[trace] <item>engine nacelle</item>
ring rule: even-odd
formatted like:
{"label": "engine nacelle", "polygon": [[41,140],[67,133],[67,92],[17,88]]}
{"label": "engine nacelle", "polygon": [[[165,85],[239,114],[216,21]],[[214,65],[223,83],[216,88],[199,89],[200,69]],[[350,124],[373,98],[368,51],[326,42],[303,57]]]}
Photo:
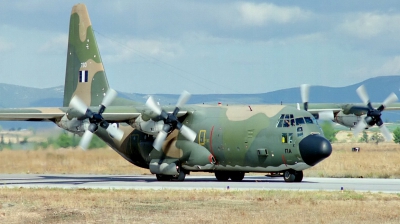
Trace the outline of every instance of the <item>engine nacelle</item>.
{"label": "engine nacelle", "polygon": [[144,120],[141,115],[134,120],[134,122],[130,123],[131,126],[136,129],[139,130],[144,133],[155,136],[156,135],[162,130],[164,123],[162,120],[158,121],[154,121],[150,119],[148,120]]}
{"label": "engine nacelle", "polygon": [[68,119],[67,115],[64,115],[61,119],[55,123],[61,128],[68,131],[81,136],[87,129],[89,125],[90,124],[88,119],[80,120],[79,120],[76,118]]}
{"label": "engine nacelle", "polygon": [[341,110],[335,117],[334,122],[335,120],[335,122],[347,127],[352,128],[366,115],[362,116],[358,116],[354,114],[344,114]]}
{"label": "engine nacelle", "polygon": [[160,163],[160,160],[156,159],[152,159],[149,165],[149,169],[152,174],[172,175],[179,175],[180,169],[178,168],[180,167],[176,165],[177,159],[168,159],[162,160],[164,161]]}

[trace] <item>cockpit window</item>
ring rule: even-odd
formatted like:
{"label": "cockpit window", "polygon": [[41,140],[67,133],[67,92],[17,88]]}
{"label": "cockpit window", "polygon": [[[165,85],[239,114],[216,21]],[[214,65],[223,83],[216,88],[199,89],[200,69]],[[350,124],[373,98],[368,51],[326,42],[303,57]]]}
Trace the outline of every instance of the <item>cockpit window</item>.
{"label": "cockpit window", "polygon": [[296,118],[296,125],[300,125],[305,123],[303,118],[302,117],[300,118]]}
{"label": "cockpit window", "polygon": [[313,122],[316,124],[318,124],[317,119],[316,120],[314,116],[312,117],[311,117]]}
{"label": "cockpit window", "polygon": [[294,126],[296,125],[295,121],[294,116],[293,114],[281,114],[281,115],[278,121],[277,122],[276,128],[277,127],[289,127]]}
{"label": "cockpit window", "polygon": [[312,119],[309,117],[304,117],[305,121],[305,123],[309,124],[313,124],[314,123]]}

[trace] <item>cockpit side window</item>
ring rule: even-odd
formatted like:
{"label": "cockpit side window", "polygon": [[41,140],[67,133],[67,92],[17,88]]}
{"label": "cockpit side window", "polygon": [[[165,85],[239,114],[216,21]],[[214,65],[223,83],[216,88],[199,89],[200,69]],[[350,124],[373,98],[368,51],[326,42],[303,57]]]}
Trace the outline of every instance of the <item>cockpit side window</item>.
{"label": "cockpit side window", "polygon": [[305,121],[305,123],[309,124],[313,124],[313,120],[309,117],[304,117]]}
{"label": "cockpit side window", "polygon": [[302,137],[303,135],[303,127],[297,127],[297,137]]}
{"label": "cockpit side window", "polygon": [[282,143],[287,143],[287,139],[288,141],[287,136],[288,138],[287,134],[288,133],[282,133]]}
{"label": "cockpit side window", "polygon": [[305,123],[303,118],[302,117],[300,118],[296,118],[296,125],[300,125]]}

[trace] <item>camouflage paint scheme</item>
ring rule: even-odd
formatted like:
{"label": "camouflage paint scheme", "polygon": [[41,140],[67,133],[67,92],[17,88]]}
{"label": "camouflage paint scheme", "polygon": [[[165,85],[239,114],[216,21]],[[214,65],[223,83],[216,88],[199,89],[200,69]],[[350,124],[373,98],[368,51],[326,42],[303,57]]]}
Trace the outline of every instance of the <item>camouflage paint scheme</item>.
{"label": "camouflage paint scheme", "polygon": [[[322,131],[311,113],[304,110],[298,110],[295,106],[279,105],[236,105],[232,106],[188,105],[181,109],[177,117],[185,125],[197,133],[195,142],[188,141],[175,129],[167,137],[160,152],[154,149],[153,144],[154,139],[160,129],[160,118],[144,105],[121,98],[117,98],[102,114],[105,120],[116,125],[125,132],[121,141],[117,141],[102,128],[97,129],[96,134],[124,158],[133,164],[148,169],[157,176],[157,180],[183,180],[187,173],[198,171],[214,172],[218,180],[226,180],[241,181],[247,172],[261,172],[282,175],[287,182],[301,181],[303,176],[302,170],[309,168],[326,158],[331,154],[332,149],[329,141],[324,138]],[[89,119],[81,119],[82,114],[69,106],[70,101],[74,95],[79,96],[92,111],[97,111],[100,104],[109,87],[103,65],[87,10],[85,4],[77,4],[72,9],[70,22],[63,108],[42,108],[4,109],[0,110],[0,120],[47,121],[53,122],[65,130],[81,135],[85,132]],[[305,123],[287,127],[276,127],[283,121],[282,116],[291,116],[301,119],[308,118],[314,123]],[[331,104],[313,110],[310,105],[310,111],[333,110],[336,115],[343,112],[343,107]],[[163,107],[170,114],[175,107]],[[87,79],[80,76],[87,71]]]}

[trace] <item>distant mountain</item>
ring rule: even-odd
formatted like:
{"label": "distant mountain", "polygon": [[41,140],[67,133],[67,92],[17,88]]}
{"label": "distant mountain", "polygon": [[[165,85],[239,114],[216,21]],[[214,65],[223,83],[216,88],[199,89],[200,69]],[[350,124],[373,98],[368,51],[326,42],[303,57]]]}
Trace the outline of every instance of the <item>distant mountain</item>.
{"label": "distant mountain", "polygon": [[[381,102],[392,92],[396,93],[400,98],[400,76],[381,76],[379,77],[371,78],[359,83],[350,86],[340,87],[312,86],[310,90],[310,103],[335,103],[362,102],[356,93],[356,89],[363,84],[366,88],[372,102]],[[63,86],[41,89],[0,83],[0,96],[3,96],[0,101],[0,108],[33,107],[54,107],[63,105]],[[196,94],[192,96],[188,103],[195,104],[216,104],[220,102],[224,104],[267,104],[292,103],[301,103],[300,91],[298,87],[257,94]],[[179,97],[177,94],[151,94],[163,105],[174,105]],[[131,93],[119,92],[119,96],[125,98],[144,103],[146,101],[148,94]],[[15,123],[11,122],[1,122],[0,125],[6,128],[10,125],[16,124],[20,127],[29,127],[36,126],[29,122],[19,122]],[[398,112],[386,112],[384,119],[393,120],[400,120],[400,111]]]}
{"label": "distant mountain", "polygon": [[2,96],[0,102],[0,108],[7,108],[28,107],[49,106],[49,107],[62,105],[63,94],[64,88],[61,86],[50,88],[46,88],[42,89],[15,85],[7,84],[0,83],[0,96]]}
{"label": "distant mountain", "polygon": [[[396,93],[400,98],[400,76],[381,76],[374,78],[368,79],[362,82],[353,85],[342,87],[310,86],[310,103],[350,103],[348,102],[354,103],[361,102],[355,90],[361,85],[365,85],[369,95],[371,102],[381,102],[392,92]],[[226,104],[278,104],[282,102],[285,103],[297,103],[301,102],[300,89],[296,87],[264,93],[254,94],[210,94],[192,95],[192,96],[188,103],[197,104],[205,103],[206,104],[215,104],[219,102]],[[152,94],[162,104],[175,104],[176,101],[180,95],[167,94]],[[146,94],[139,94],[119,93],[123,96],[136,101],[143,102],[147,99]]]}

